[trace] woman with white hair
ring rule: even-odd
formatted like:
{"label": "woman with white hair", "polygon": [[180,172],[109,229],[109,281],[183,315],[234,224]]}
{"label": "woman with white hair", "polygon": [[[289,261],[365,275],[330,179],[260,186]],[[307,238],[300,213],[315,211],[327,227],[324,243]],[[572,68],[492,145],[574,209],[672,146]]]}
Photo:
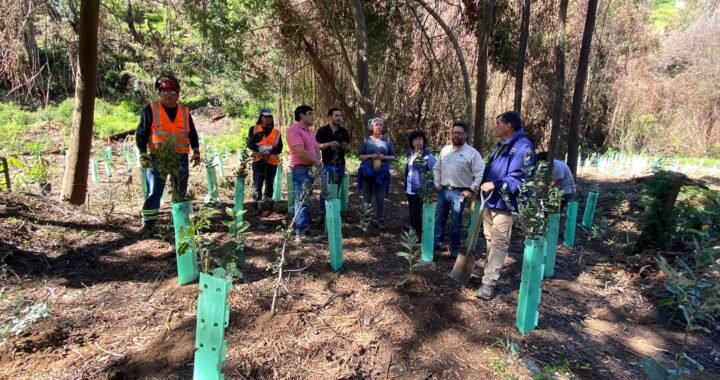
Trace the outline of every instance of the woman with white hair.
{"label": "woman with white hair", "polygon": [[362,162],[358,171],[358,190],[362,190],[365,203],[371,203],[374,196],[375,200],[376,214],[378,229],[385,230],[384,213],[384,204],[385,196],[389,193],[390,185],[390,168],[389,163],[395,159],[395,147],[393,141],[388,137],[383,135],[384,121],[381,117],[370,119],[368,126],[371,132],[370,136],[364,139],[359,152],[359,158]]}

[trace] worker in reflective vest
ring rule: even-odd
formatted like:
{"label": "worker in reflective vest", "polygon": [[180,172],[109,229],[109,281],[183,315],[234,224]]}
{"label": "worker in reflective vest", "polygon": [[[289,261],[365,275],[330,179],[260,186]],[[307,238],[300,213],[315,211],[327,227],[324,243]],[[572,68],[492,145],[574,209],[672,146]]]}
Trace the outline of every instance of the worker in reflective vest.
{"label": "worker in reflective vest", "polygon": [[[280,160],[279,156],[283,149],[281,135],[280,131],[275,128],[271,109],[265,108],[260,111],[256,125],[249,129],[248,138],[248,147],[253,153],[253,161],[252,165],[253,175],[253,203],[252,205],[253,213],[257,214],[261,211],[268,214],[272,211],[273,205],[273,188],[278,166],[280,165]],[[263,184],[265,189],[264,198],[263,197]],[[262,199],[262,208],[258,205]]]}
{"label": "worker in reflective vest", "polygon": [[[143,226],[138,233],[143,236],[150,235],[154,226],[158,219],[160,202],[165,188],[165,179],[160,174],[157,152],[168,140],[173,139],[176,145],[175,149],[180,166],[180,176],[171,176],[172,186],[177,187],[178,193],[182,198],[186,195],[189,175],[189,160],[196,166],[200,163],[200,152],[198,135],[188,108],[177,103],[180,90],[179,82],[172,76],[158,78],[155,84],[159,94],[159,101],[149,103],[143,110],[140,121],[136,131],[136,143],[140,153],[139,159],[147,180],[147,194],[142,211],[142,220]],[[191,147],[193,151],[192,158],[188,157]]]}

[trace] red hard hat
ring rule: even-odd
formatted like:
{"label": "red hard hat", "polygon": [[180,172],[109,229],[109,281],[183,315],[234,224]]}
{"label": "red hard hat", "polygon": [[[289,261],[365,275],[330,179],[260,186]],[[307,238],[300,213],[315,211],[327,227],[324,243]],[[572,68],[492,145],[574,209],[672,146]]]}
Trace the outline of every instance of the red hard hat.
{"label": "red hard hat", "polygon": [[179,91],[179,85],[175,82],[171,80],[165,80],[160,83],[158,89],[160,91],[164,90]]}

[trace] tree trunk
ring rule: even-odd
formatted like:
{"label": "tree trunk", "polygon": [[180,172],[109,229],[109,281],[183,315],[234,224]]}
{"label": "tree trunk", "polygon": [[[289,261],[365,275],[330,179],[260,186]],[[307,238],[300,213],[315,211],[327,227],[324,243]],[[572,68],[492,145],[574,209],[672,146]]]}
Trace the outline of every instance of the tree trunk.
{"label": "tree trunk", "polygon": [[92,134],[97,78],[99,0],[83,0],[81,4],[78,64],[73,121],[61,194],[62,199],[76,205],[81,205],[85,202],[87,187],[88,168],[92,142]]}
{"label": "tree trunk", "polygon": [[326,15],[338,42],[342,53],[343,62],[350,76],[352,87],[357,99],[363,98],[363,93],[359,86],[351,63],[350,56],[342,36],[336,22],[327,0],[320,0],[319,3]]}
{"label": "tree trunk", "polygon": [[651,182],[644,185],[649,189],[655,188],[662,189],[657,195],[650,209],[645,210],[646,216],[642,230],[634,248],[638,251],[646,248],[663,247],[667,244],[674,226],[673,211],[678,195],[684,184],[688,181],[688,177],[682,173],[661,171],[645,180]]}
{"label": "tree trunk", "polygon": [[[466,109],[463,121],[470,126],[470,121],[472,118],[472,93],[470,79],[463,53],[455,35],[448,25],[444,21],[441,16],[423,0],[414,0],[419,4],[434,18],[445,32],[455,51],[461,70],[465,90],[466,104]],[[490,1],[494,6],[495,0]]]}
{"label": "tree trunk", "polygon": [[[430,56],[425,55],[427,60],[430,62],[430,75],[433,76],[433,65],[436,67],[441,83],[443,89],[446,94],[450,94],[450,87],[448,84],[432,44],[432,40],[428,34],[427,30],[424,25],[417,12],[414,8],[408,7],[415,19],[427,43],[428,49],[430,52]],[[455,111],[453,107],[449,107],[449,111],[453,120],[457,120]],[[471,104],[471,98],[466,98],[466,104]],[[419,102],[420,106],[424,101],[424,96],[422,96]],[[422,109],[419,107],[419,115],[422,115]],[[419,129],[420,116],[417,124]],[[470,118],[466,113],[465,118]],[[422,53],[425,53],[424,48]],[[468,112],[467,108],[465,112]]]}
{"label": "tree trunk", "polygon": [[356,52],[356,59],[358,80],[357,81],[361,91],[361,97],[359,101],[361,116],[363,123],[363,137],[369,136],[368,124],[369,120],[375,117],[374,105],[371,99],[370,89],[367,38],[367,31],[364,14],[360,0],[352,0],[351,7],[355,22],[355,28],[357,45]]}
{"label": "tree trunk", "polygon": [[486,3],[481,0],[478,3],[478,9],[479,13],[477,29],[477,41],[478,45],[477,66],[476,96],[475,119],[472,143],[477,150],[482,152],[483,144],[484,125],[486,109],[487,93],[488,85],[487,81],[488,73],[488,49],[491,38],[495,4],[495,0],[491,0]]}
{"label": "tree trunk", "polygon": [[555,98],[553,108],[551,133],[549,145],[547,161],[551,166],[558,151],[558,143],[561,127],[563,108],[565,88],[565,29],[568,5],[568,0],[561,0],[559,12],[559,22],[556,39],[556,45],[555,49],[556,63]]}
{"label": "tree trunk", "polygon": [[516,68],[515,83],[514,111],[521,115],[522,99],[522,94],[526,56],[527,44],[529,37],[529,24],[531,0],[524,0],[522,14],[520,41],[518,53],[518,59]]}
{"label": "tree trunk", "polygon": [[[298,19],[298,13],[289,3],[283,2],[279,5],[277,15],[283,24],[294,26],[280,33],[289,43],[294,45],[298,52],[302,53],[314,70],[320,77],[323,87],[329,91],[330,97],[336,101],[347,121],[348,130],[352,136],[358,136],[358,133],[354,133],[354,127],[358,126],[361,130],[360,134],[364,134],[368,127],[360,125],[356,118],[356,110],[347,103],[346,97],[337,87],[338,80],[332,71],[332,67],[327,64],[325,57],[318,53],[316,49],[311,42],[312,37],[305,28],[304,24]],[[288,94],[289,96],[288,103],[293,101],[292,81],[286,80],[294,75],[298,70],[288,73],[286,68],[286,73],[283,80],[289,84]],[[286,105],[287,116],[292,123],[293,118],[291,110],[293,108]]]}
{"label": "tree trunk", "polygon": [[579,143],[579,127],[586,80],[588,71],[592,39],[595,23],[598,4],[598,0],[589,0],[583,36],[578,65],[578,69],[575,83],[568,139],[568,165],[574,176],[577,170]]}
{"label": "tree trunk", "polygon": [[31,73],[35,73],[39,66],[39,57],[37,45],[35,37],[36,32],[33,13],[34,9],[32,0],[24,0],[23,8],[26,15],[25,22],[25,28],[23,31],[23,39],[24,45],[30,64]]}
{"label": "tree trunk", "polygon": [[130,32],[136,42],[140,44],[144,44],[144,40],[143,36],[139,33],[135,27],[134,18],[135,18],[133,9],[132,4],[132,0],[127,0],[126,21]]}

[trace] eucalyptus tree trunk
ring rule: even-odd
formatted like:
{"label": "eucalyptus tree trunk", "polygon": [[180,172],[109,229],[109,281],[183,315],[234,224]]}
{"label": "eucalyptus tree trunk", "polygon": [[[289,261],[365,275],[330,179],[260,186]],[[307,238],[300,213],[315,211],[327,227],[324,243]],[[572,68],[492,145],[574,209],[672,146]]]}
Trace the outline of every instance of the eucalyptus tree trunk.
{"label": "eucalyptus tree trunk", "polygon": [[561,0],[559,11],[559,22],[556,39],[556,45],[555,49],[556,61],[555,98],[553,108],[551,133],[548,152],[547,162],[552,166],[553,161],[558,152],[558,142],[560,133],[562,118],[565,87],[565,29],[568,5],[568,0]]}
{"label": "eucalyptus tree trunk", "polygon": [[524,0],[522,14],[520,37],[520,41],[518,53],[518,59],[516,67],[516,73],[514,105],[514,111],[521,115],[522,107],[522,95],[526,57],[527,44],[529,36],[529,24],[531,0]]}
{"label": "eucalyptus tree trunk", "polygon": [[88,169],[92,142],[92,134],[97,78],[98,46],[98,32],[99,0],[83,0],[81,4],[78,62],[78,67],[75,90],[74,113],[66,164],[60,198],[76,205],[82,205],[86,200]]}
{"label": "eucalyptus tree trunk", "polygon": [[472,142],[474,146],[478,151],[482,152],[483,144],[484,127],[488,85],[487,81],[488,75],[488,49],[491,39],[494,16],[495,0],[486,1],[478,0],[478,9],[480,14],[478,18],[477,33],[478,52],[477,65],[475,119]]}
{"label": "eucalyptus tree trunk", "polygon": [[357,44],[356,49],[357,81],[361,91],[361,96],[359,100],[360,109],[363,126],[363,136],[368,137],[369,131],[367,127],[369,120],[375,117],[374,109],[374,105],[371,99],[370,89],[367,38],[367,29],[362,4],[360,0],[352,0],[351,8],[354,18]]}
{"label": "eucalyptus tree trunk", "polygon": [[579,125],[581,116],[585,85],[586,84],[589,64],[592,40],[595,24],[598,4],[598,0],[589,0],[582,42],[579,59],[573,99],[568,138],[568,165],[573,175],[576,175],[577,169],[579,145]]}
{"label": "eucalyptus tree trunk", "polygon": [[[419,4],[432,16],[444,31],[455,51],[460,67],[465,90],[466,104],[465,114],[462,121],[463,121],[470,126],[470,122],[472,119],[472,93],[469,74],[464,56],[460,45],[454,33],[438,13],[423,0],[414,0]],[[494,4],[495,0],[490,2]]]}

